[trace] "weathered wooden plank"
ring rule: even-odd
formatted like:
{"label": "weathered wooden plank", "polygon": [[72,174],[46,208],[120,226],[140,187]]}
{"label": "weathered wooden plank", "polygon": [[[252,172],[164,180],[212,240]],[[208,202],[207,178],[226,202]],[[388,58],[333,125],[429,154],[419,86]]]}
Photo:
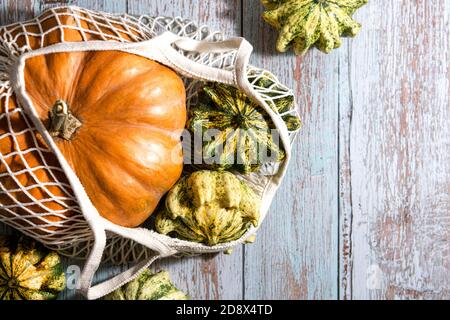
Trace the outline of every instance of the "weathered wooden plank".
{"label": "weathered wooden plank", "polygon": [[4,0],[0,0],[0,22],[2,25],[11,23],[15,22],[19,20],[24,20],[33,17],[35,13],[39,10],[40,5],[38,0],[26,0],[22,1]]}
{"label": "weathered wooden plank", "polygon": [[[174,282],[182,289],[187,291],[193,299],[239,299],[243,298],[242,289],[243,278],[242,265],[242,248],[238,248],[229,256],[221,254],[213,256],[202,256],[178,259],[168,259],[155,263],[152,269],[168,269]],[[240,35],[240,1],[200,1],[162,0],[154,1],[128,0],[128,14],[141,14],[171,16],[179,16],[190,19],[209,26],[211,30],[221,30],[226,34],[230,36]]]}
{"label": "weathered wooden plank", "polygon": [[39,0],[40,4],[39,11],[41,12],[49,8],[50,8],[67,5],[74,4],[73,1],[69,0]]}
{"label": "weathered wooden plank", "polygon": [[67,5],[74,5],[82,7],[89,9],[97,10],[114,13],[125,13],[127,8],[127,0],[41,0],[41,11],[46,9],[52,7]]}
{"label": "weathered wooden plank", "polygon": [[339,298],[346,300],[351,299],[351,295],[352,281],[351,277],[352,273],[352,248],[351,244],[352,228],[352,207],[350,149],[350,133],[352,121],[352,114],[353,108],[349,80],[349,52],[352,40],[345,40],[340,50],[339,69],[339,133],[338,137],[339,159],[339,188],[338,192],[339,198]]}
{"label": "weathered wooden plank", "polygon": [[128,13],[133,14],[140,14],[157,15],[174,17],[179,16],[197,21],[201,25],[206,25],[212,30],[220,30],[227,35],[232,36],[240,35],[241,31],[241,1],[237,0],[221,1],[194,1],[172,0],[128,0]]}
{"label": "weathered wooden plank", "polygon": [[275,52],[276,32],[263,22],[261,15],[263,8],[258,1],[244,1],[244,36],[255,46],[255,53],[251,62],[257,65],[273,71],[282,81],[295,90],[304,124],[294,148],[293,158],[285,180],[275,199],[269,214],[263,225],[254,245],[245,247],[245,299],[333,299],[337,297],[337,259],[338,255],[337,220],[337,177],[338,69],[339,51],[327,56],[313,50],[303,58],[296,58],[292,53],[282,54]]}
{"label": "weathered wooden plank", "polygon": [[450,2],[446,0],[426,1],[393,1],[385,0],[371,3],[359,13],[359,19],[365,21],[365,28],[350,49],[349,89],[352,112],[349,157],[351,171],[352,229],[350,243],[352,254],[350,258],[353,267],[351,271],[352,289],[347,295],[352,298],[365,299],[450,299],[449,266],[450,238],[449,193],[448,184],[450,180],[448,124],[449,114],[449,39],[448,30]]}

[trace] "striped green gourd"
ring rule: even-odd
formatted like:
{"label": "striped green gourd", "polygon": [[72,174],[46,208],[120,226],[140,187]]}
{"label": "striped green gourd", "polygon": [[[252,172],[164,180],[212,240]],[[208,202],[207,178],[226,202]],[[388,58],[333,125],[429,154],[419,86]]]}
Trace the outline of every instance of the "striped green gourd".
{"label": "striped green gourd", "polygon": [[146,269],[135,279],[126,284],[104,297],[104,300],[188,300],[188,296],[184,293],[176,288],[170,279],[170,277],[167,271],[161,271],[156,274],[147,269]]}
{"label": "striped green gourd", "polygon": [[296,54],[302,55],[308,51],[311,46],[315,46],[323,52],[328,53],[341,45],[341,36],[347,37],[354,37],[359,31],[362,26],[351,17],[355,11],[367,3],[369,0],[262,0],[263,5],[268,9],[263,15],[264,20],[280,31],[276,46],[278,51],[285,52],[292,46]]}
{"label": "striped green gourd", "polygon": [[164,208],[158,213],[155,223],[156,230],[160,233],[188,241],[203,243],[211,246],[221,243],[226,243],[240,238],[252,225],[256,227],[259,217],[260,199],[246,183],[240,180],[232,173],[225,171],[215,171],[201,170],[184,177],[168,192]]}

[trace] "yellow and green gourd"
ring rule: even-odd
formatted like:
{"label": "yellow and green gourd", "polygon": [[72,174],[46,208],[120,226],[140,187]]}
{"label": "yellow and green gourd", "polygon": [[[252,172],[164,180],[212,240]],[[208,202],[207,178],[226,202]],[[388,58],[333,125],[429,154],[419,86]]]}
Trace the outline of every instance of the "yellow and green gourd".
{"label": "yellow and green gourd", "polygon": [[156,230],[160,233],[181,239],[205,244],[211,246],[221,243],[225,243],[239,239],[250,227],[258,224],[260,205],[260,199],[246,183],[240,180],[232,173],[225,171],[217,171],[201,170],[184,177],[169,191],[166,199],[165,206],[158,214],[155,221]]}
{"label": "yellow and green gourd", "polygon": [[341,45],[341,36],[348,37],[353,37],[360,31],[361,25],[351,18],[355,11],[367,3],[369,0],[262,0],[263,5],[268,9],[263,15],[264,20],[280,31],[276,46],[278,51],[285,52],[292,46],[296,54],[302,55],[308,51],[311,46],[315,46],[323,52],[328,53]]}
{"label": "yellow and green gourd", "polygon": [[171,281],[167,271],[161,271],[157,273],[152,273],[150,270],[146,269],[135,279],[126,284],[104,297],[104,300],[187,300],[189,299],[187,295],[181,291],[177,289]]}
{"label": "yellow and green gourd", "polygon": [[46,249],[41,245],[29,239],[22,237],[21,238],[15,237],[0,236],[0,300],[45,300],[56,299],[58,295],[65,287],[65,275],[61,264],[61,260],[57,253]]}
{"label": "yellow and green gourd", "polygon": [[253,84],[257,88],[270,89],[263,92],[263,98],[274,111],[281,115],[282,118],[286,125],[287,129],[291,132],[300,129],[302,123],[299,117],[289,112],[294,110],[296,106],[294,96],[288,89],[280,87],[273,75],[265,71],[262,75],[255,73],[249,73],[248,78],[249,82]]}
{"label": "yellow and green gourd", "polygon": [[[190,109],[190,115],[187,126],[190,131],[202,141],[201,168],[220,170],[234,170],[245,174],[256,171],[265,163],[281,162],[285,156],[284,150],[278,145],[282,144],[277,137],[277,131],[269,115],[256,103],[239,90],[231,86],[217,83],[211,83],[204,87],[202,92],[199,96],[199,103]],[[193,152],[199,152],[195,147]]]}

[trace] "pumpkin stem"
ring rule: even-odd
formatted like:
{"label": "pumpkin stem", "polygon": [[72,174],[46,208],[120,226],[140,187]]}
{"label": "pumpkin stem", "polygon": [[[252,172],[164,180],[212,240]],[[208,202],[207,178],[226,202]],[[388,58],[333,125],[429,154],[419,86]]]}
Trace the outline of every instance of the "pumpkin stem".
{"label": "pumpkin stem", "polygon": [[69,141],[72,139],[74,134],[82,125],[81,121],[76,118],[70,111],[69,107],[65,101],[61,100],[57,100],[49,113],[49,118],[50,122],[49,127],[49,132],[52,137],[59,137]]}

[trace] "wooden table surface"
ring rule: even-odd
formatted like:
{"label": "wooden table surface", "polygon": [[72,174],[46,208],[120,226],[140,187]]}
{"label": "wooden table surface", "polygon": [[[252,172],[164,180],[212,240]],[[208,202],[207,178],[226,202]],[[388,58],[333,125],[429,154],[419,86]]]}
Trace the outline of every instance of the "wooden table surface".
{"label": "wooden table surface", "polygon": [[[71,4],[111,12],[187,17],[203,23],[230,36],[245,36],[254,46],[253,64],[273,71],[296,92],[304,126],[295,145],[293,158],[286,178],[259,233],[255,244],[237,248],[231,256],[220,255],[164,260],[151,267],[168,269],[175,283],[197,299],[450,299],[450,216],[449,123],[450,37],[449,26],[450,0],[373,0],[354,15],[364,26],[357,39],[344,41],[341,48],[328,55],[312,50],[304,57],[276,53],[274,49],[276,33],[261,20],[263,9],[258,0],[77,0]],[[2,24],[30,18],[49,7],[64,4],[70,1],[0,0],[0,20]],[[98,275],[97,280],[105,279],[120,271],[120,267],[104,266]],[[73,290],[67,290],[62,298],[78,298]],[[7,227],[0,226],[0,232],[12,232]],[[77,263],[66,260],[67,266]]]}

